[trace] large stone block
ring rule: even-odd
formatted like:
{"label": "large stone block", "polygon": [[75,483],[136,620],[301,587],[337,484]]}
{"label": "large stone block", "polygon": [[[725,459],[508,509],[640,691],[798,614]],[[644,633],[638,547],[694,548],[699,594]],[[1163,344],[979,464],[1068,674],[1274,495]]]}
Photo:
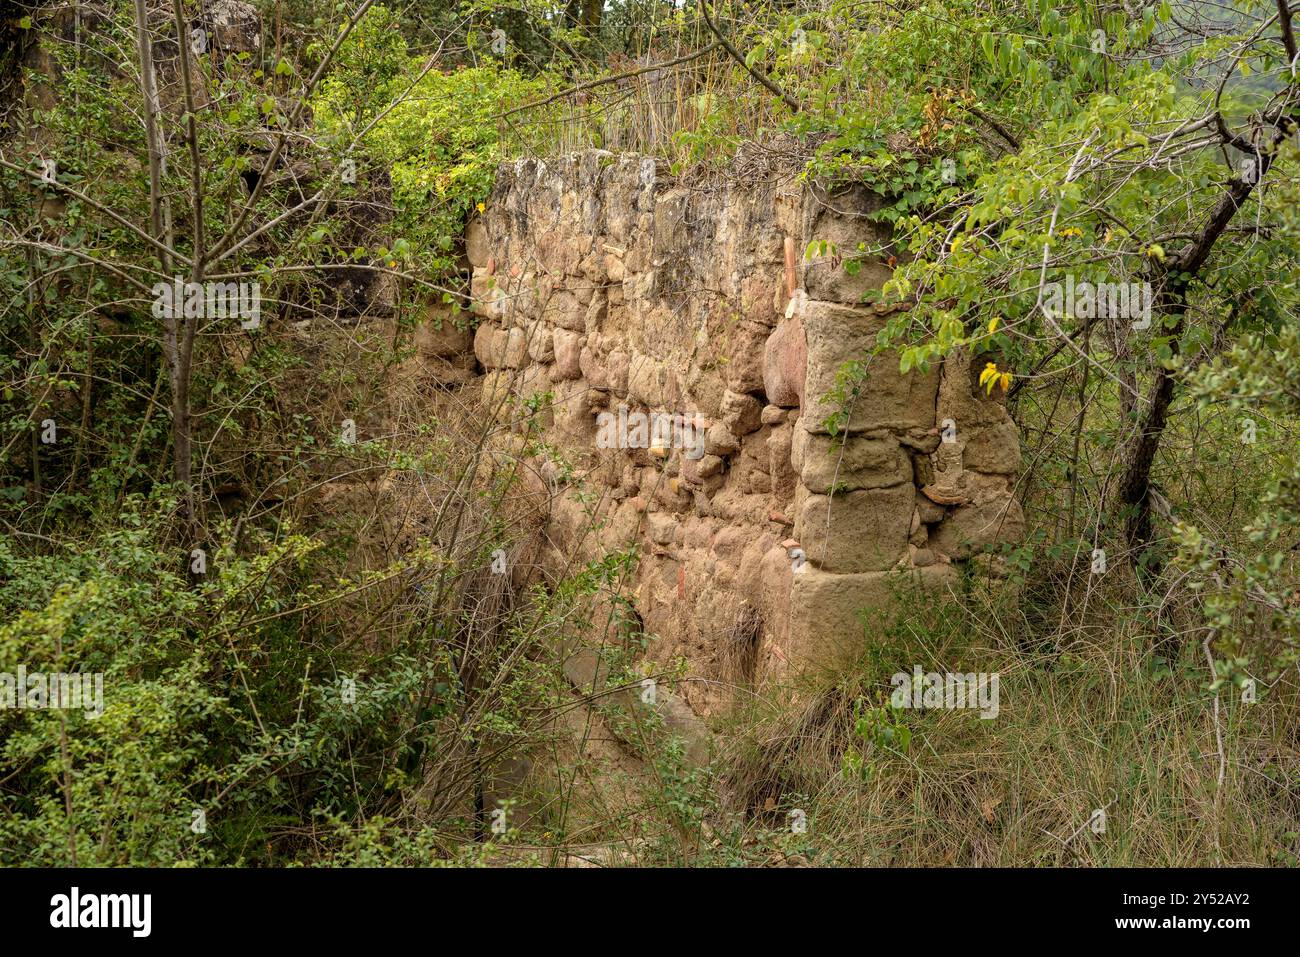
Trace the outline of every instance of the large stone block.
{"label": "large stone block", "polygon": [[487,369],[495,369],[503,364],[507,333],[494,322],[482,322],[475,331],[473,348],[476,358]]}
{"label": "large stone block", "polygon": [[772,491],[780,500],[787,500],[792,497],[798,477],[791,463],[793,438],[797,427],[791,423],[782,423],[774,427],[767,440]]}
{"label": "large stone block", "polygon": [[491,254],[490,250],[488,232],[482,220],[476,217],[470,221],[466,228],[465,237],[465,245],[466,257],[472,267],[477,268],[486,267]]}
{"label": "large stone block", "polygon": [[790,635],[787,656],[796,672],[834,671],[856,661],[870,642],[879,637],[878,630],[890,610],[896,606],[896,596],[917,588],[939,596],[955,588],[958,578],[951,566],[937,565],[911,570],[837,575],[805,563],[802,570],[794,574],[790,595]]}
{"label": "large stone block", "polygon": [[430,309],[425,320],[420,326],[417,333],[416,344],[421,356],[428,358],[452,358],[464,355],[471,350],[472,335],[465,323],[465,316],[455,317],[448,311],[437,309]]}
{"label": "large stone block", "polygon": [[747,393],[763,391],[765,387],[764,365],[765,353],[765,344],[769,336],[768,328],[753,322],[739,321],[730,332],[727,353],[726,378],[728,388],[736,392]]}
{"label": "large stone block", "polygon": [[828,571],[846,573],[886,570],[894,566],[905,552],[914,508],[914,489],[909,482],[892,488],[856,491],[834,496],[810,494],[802,501],[795,520],[795,537],[800,541],[809,561]]}
{"label": "large stone block", "polygon": [[541,313],[543,319],[555,326],[581,333],[586,331],[586,319],[589,307],[581,302],[571,291],[558,289],[550,293],[549,297],[545,298]]}
{"label": "large stone block", "polygon": [[527,335],[524,329],[517,327],[513,327],[508,331],[504,350],[503,365],[512,369],[521,369],[527,364],[528,352],[528,342]]}
{"label": "large stone block", "polygon": [[555,329],[552,335],[555,364],[555,378],[569,380],[580,378],[582,374],[580,360],[584,340],[578,333],[563,329]]}
{"label": "large stone block", "polygon": [[[906,374],[900,373],[898,355],[892,351],[873,355],[885,318],[873,309],[848,307],[826,302],[807,301],[801,317],[807,340],[808,359],[804,398],[804,414],[809,431],[826,432],[825,419],[847,407],[849,414],[843,428],[852,432],[933,427],[940,371],[936,365],[926,374],[914,369]],[[867,374],[859,396],[848,405],[834,397],[840,368],[851,359],[862,363]]]}
{"label": "large stone block", "polygon": [[497,277],[488,273],[485,268],[474,268],[471,279],[471,296],[470,309],[474,314],[487,318],[496,318],[505,315],[506,293],[499,285]]}
{"label": "large stone block", "polygon": [[840,441],[799,428],[794,440],[803,443],[800,477],[804,485],[812,492],[824,494],[834,489],[841,492],[894,486],[912,479],[912,460],[894,438],[869,438],[852,435],[841,436]]}
{"label": "large stone block", "polygon": [[667,371],[663,364],[646,355],[636,354],[630,360],[627,383],[628,398],[652,408],[659,408],[663,405]]}
{"label": "large stone block", "polygon": [[881,261],[880,252],[871,249],[889,240],[890,230],[886,225],[873,222],[868,218],[884,206],[884,198],[859,186],[852,186],[825,197],[816,187],[805,206],[806,211],[803,277],[805,290],[811,298],[844,303],[861,303],[868,291],[880,289],[893,273],[893,269]]}
{"label": "large stone block", "polygon": [[527,354],[534,362],[543,363],[549,363],[555,359],[553,331],[543,323],[534,321],[527,324],[525,333],[527,340]]}
{"label": "large stone block", "polygon": [[931,548],[954,559],[966,559],[976,552],[1003,541],[1017,541],[1024,535],[1025,527],[1023,512],[1018,501],[1009,494],[950,510],[944,520],[932,528],[929,535],[929,544]]}
{"label": "large stone block", "polygon": [[978,383],[980,372],[988,360],[987,355],[974,360],[962,350],[946,357],[942,365],[942,376],[937,392],[935,423],[951,418],[959,436],[968,433],[973,434],[980,428],[997,426],[1010,421],[1005,408],[1005,395],[999,386],[988,393]]}
{"label": "large stone block", "polygon": [[958,429],[958,437],[962,444],[962,463],[964,468],[986,473],[1009,475],[1016,473],[1019,468],[1021,460],[1018,431],[1009,418],[1004,421],[988,426],[977,426],[965,431]]}
{"label": "large stone block", "polygon": [[763,388],[769,403],[783,407],[795,407],[803,404],[808,357],[807,345],[801,320],[798,316],[781,320],[766,342],[763,354]]}

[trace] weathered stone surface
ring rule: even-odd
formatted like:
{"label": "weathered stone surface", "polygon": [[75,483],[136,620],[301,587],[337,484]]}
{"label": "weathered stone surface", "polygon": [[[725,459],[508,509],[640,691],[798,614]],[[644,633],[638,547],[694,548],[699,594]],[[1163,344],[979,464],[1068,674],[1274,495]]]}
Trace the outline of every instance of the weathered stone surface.
{"label": "weathered stone surface", "polygon": [[738,393],[728,390],[723,397],[721,407],[721,417],[731,431],[737,435],[743,436],[760,429],[762,405],[753,395]]}
{"label": "weathered stone surface", "polygon": [[599,353],[597,344],[593,337],[588,337],[586,344],[581,347],[579,354],[579,364],[581,376],[587,380],[594,389],[611,389],[611,383],[607,358]]}
{"label": "weathered stone surface", "polygon": [[935,565],[910,571],[890,571],[853,574],[833,574],[806,563],[802,571],[794,573],[790,594],[790,638],[787,656],[797,672],[805,673],[823,671],[833,674],[860,657],[869,642],[878,635],[883,615],[894,605],[894,594],[916,588],[938,596],[956,587],[957,577],[950,565]]}
{"label": "weathered stone surface", "polygon": [[580,362],[583,340],[577,333],[563,329],[555,329],[552,336],[555,361],[555,374],[557,378],[569,380],[580,378],[582,374]]}
{"label": "weathered stone surface", "polygon": [[213,46],[223,54],[238,53],[253,53],[261,47],[261,19],[256,7],[241,0],[216,0],[205,6],[203,23],[211,30]]}
{"label": "weathered stone surface", "polygon": [[797,440],[803,442],[801,481],[812,492],[825,494],[834,489],[841,492],[894,486],[912,480],[911,460],[896,440],[889,438],[868,438],[846,434],[838,443],[828,436],[809,433],[800,427]]}
{"label": "weathered stone surface", "polygon": [[719,422],[714,424],[708,431],[705,438],[705,449],[707,453],[725,457],[733,454],[740,449],[740,439],[723,423]]}
{"label": "weathered stone surface", "polygon": [[750,393],[765,390],[764,367],[765,343],[769,337],[769,328],[754,322],[740,321],[732,333],[729,343],[726,371],[726,381],[729,389],[739,393]]}
{"label": "weathered stone surface", "polygon": [[466,257],[472,267],[477,268],[486,267],[490,254],[490,242],[486,228],[480,218],[473,218],[466,227],[465,240],[465,247]]}
{"label": "weathered stone surface", "polygon": [[[612,548],[639,547],[640,563],[627,587],[659,665],[684,657],[695,680],[681,683],[680,707],[716,714],[736,684],[787,674],[790,665],[830,665],[839,647],[854,656],[879,631],[879,614],[865,631],[855,612],[868,604],[889,608],[899,582],[945,588],[980,542],[1010,540],[1024,524],[1012,492],[1019,451],[999,393],[982,397],[974,385],[984,361],[955,356],[926,374],[899,375],[897,355],[870,355],[888,315],[858,301],[889,272],[876,259],[852,275],[842,267],[845,253],[888,237],[867,218],[881,201],[859,189],[828,196],[785,175],[751,177],[709,189],[685,188],[652,158],[593,151],[503,166],[485,211],[467,236],[473,310],[486,319],[472,335],[482,401],[506,400],[495,441],[508,442],[511,455],[527,455],[518,403],[550,391],[537,438],[565,459],[568,494],[550,495],[562,473],[554,462],[532,461],[547,481],[520,494],[552,497],[540,560],[558,577],[566,559],[598,560]],[[692,439],[676,436],[658,448],[597,448],[596,415],[623,405],[636,412],[692,416]],[[839,431],[848,435],[843,450],[832,450],[826,420],[839,406],[826,398],[844,361],[862,362],[869,373]],[[752,650],[750,675],[734,674],[723,653],[740,639]],[[446,350],[448,363],[474,365],[465,339],[420,348]],[[940,421],[950,414],[958,423],[955,442],[940,443]],[[832,247],[805,258],[809,244],[825,239]],[[702,458],[687,458],[684,449],[698,439]],[[920,492],[949,495],[950,508]],[[999,533],[988,524],[993,514],[1005,517]]]}
{"label": "weathered stone surface", "polygon": [[546,298],[542,307],[541,318],[556,326],[581,333],[587,331],[586,318],[589,306],[585,305],[571,292],[560,290],[553,293]]}
{"label": "weathered stone surface", "polygon": [[664,404],[664,387],[666,380],[666,370],[664,366],[649,356],[637,354],[631,357],[628,371],[627,386],[628,398],[654,409]]}
{"label": "weathered stone surface", "polygon": [[889,569],[895,565],[906,549],[913,507],[914,490],[909,483],[892,488],[858,491],[832,496],[809,494],[796,515],[794,536],[802,542],[809,561],[828,571],[848,573]]}
{"label": "weathered stone surface", "polygon": [[489,275],[486,268],[474,268],[471,280],[471,298],[470,309],[474,314],[489,318],[504,316],[505,291],[500,288],[494,275]]}
{"label": "weathered stone surface", "polygon": [[983,361],[974,360],[962,350],[947,357],[942,365],[942,377],[938,390],[935,423],[951,418],[959,437],[968,432],[973,434],[980,427],[997,426],[1009,421],[1005,408],[1005,396],[999,386],[988,393],[978,384],[979,374],[988,358],[984,356]]}
{"label": "weathered stone surface", "polygon": [[943,520],[947,510],[942,506],[935,503],[918,491],[916,498],[916,504],[917,512],[923,524],[932,524]]}
{"label": "weathered stone surface", "polygon": [[1009,419],[990,426],[976,427],[965,433],[962,451],[963,468],[988,473],[1010,475],[1017,472],[1021,462],[1018,431],[1013,423]]}
{"label": "weathered stone surface", "polygon": [[525,329],[514,327],[508,331],[504,350],[502,365],[512,369],[522,369],[528,358],[528,343]]}
{"label": "weathered stone surface", "polygon": [[[879,253],[872,254],[869,248],[889,239],[888,227],[869,221],[868,216],[882,208],[883,199],[860,186],[854,186],[827,196],[814,195],[814,202],[806,206],[806,248],[810,251],[803,265],[804,287],[811,298],[848,303],[860,303],[869,290],[879,290],[892,275],[893,269],[880,261]],[[845,260],[856,260],[853,272],[844,266]]]}
{"label": "weathered stone surface", "polygon": [[777,406],[786,407],[800,406],[803,402],[808,359],[807,346],[800,317],[781,320],[765,343],[763,357],[763,388],[768,401]]}
{"label": "weathered stone surface", "polygon": [[773,429],[767,440],[769,455],[769,463],[768,467],[771,478],[771,490],[780,499],[787,500],[792,497],[798,477],[791,463],[793,437],[797,428],[792,423],[783,423]]}
{"label": "weathered stone surface", "polygon": [[484,322],[476,328],[474,338],[474,353],[479,362],[487,369],[494,369],[504,364],[505,349],[507,340],[507,333],[493,322]]}
{"label": "weathered stone surface", "polygon": [[864,364],[868,376],[860,397],[852,403],[849,416],[844,426],[848,431],[927,429],[934,426],[936,397],[939,381],[939,367],[934,365],[928,373],[913,370],[906,374],[900,373],[898,356],[893,351],[871,356],[886,319],[871,309],[848,307],[832,303],[808,301],[802,318],[807,340],[808,360],[803,409],[809,431],[826,432],[824,422],[830,416],[841,411],[843,404],[834,398],[837,374],[844,363],[854,360]]}
{"label": "weathered stone surface", "polygon": [[552,330],[544,324],[539,322],[532,322],[526,327],[527,351],[529,358],[538,363],[551,363],[555,358],[553,335]]}
{"label": "weathered stone surface", "polygon": [[630,359],[627,353],[619,350],[614,350],[609,353],[607,365],[608,375],[608,388],[618,396],[627,396],[629,389]]}
{"label": "weathered stone surface", "polygon": [[951,510],[946,518],[931,529],[930,545],[939,552],[955,559],[966,559],[977,551],[1002,541],[1016,541],[1023,537],[1025,529],[1023,512],[1019,503],[1008,494],[1004,499],[965,506]]}
{"label": "weathered stone surface", "polygon": [[454,316],[447,309],[430,309],[418,329],[416,336],[416,346],[422,356],[428,358],[445,358],[449,359],[462,356],[472,351],[472,333],[466,321],[468,317],[464,315]]}
{"label": "weathered stone surface", "polygon": [[682,462],[682,475],[688,482],[699,484],[707,479],[718,475],[722,470],[725,464],[723,459],[716,455],[707,453],[697,460],[684,458]]}

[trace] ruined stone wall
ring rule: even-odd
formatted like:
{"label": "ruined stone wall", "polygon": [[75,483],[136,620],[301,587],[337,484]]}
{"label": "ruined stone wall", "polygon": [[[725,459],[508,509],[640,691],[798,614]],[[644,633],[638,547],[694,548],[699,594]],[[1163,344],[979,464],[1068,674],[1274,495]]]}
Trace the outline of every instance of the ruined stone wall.
{"label": "ruined stone wall", "polygon": [[[470,225],[466,246],[473,270],[474,352],[483,370],[480,400],[503,424],[519,420],[523,401],[551,392],[554,404],[543,413],[544,437],[566,456],[574,471],[540,463],[555,487],[543,565],[557,566],[635,541],[642,554],[632,594],[657,663],[685,656],[696,679],[680,687],[697,714],[717,710],[730,686],[836,663],[868,641],[858,611],[891,602],[892,574],[940,591],[957,583],[957,564],[989,544],[1017,539],[1024,523],[1012,489],[1019,458],[1018,437],[997,391],[986,397],[976,384],[979,363],[957,356],[925,373],[900,374],[896,355],[868,356],[893,307],[862,306],[863,295],[891,275],[885,264],[869,262],[850,275],[838,255],[889,238],[865,218],[880,200],[858,189],[828,195],[787,175],[728,177],[720,184],[677,182],[655,159],[593,150],[546,162],[530,160],[502,168],[482,219]],[[621,410],[682,416],[702,436],[702,455],[689,430],[652,448],[601,448],[599,428]],[[832,397],[839,368],[850,359],[867,363],[867,380],[851,403]],[[842,410],[845,442],[833,441],[825,420]],[[804,252],[823,240],[826,254],[809,259]]]}

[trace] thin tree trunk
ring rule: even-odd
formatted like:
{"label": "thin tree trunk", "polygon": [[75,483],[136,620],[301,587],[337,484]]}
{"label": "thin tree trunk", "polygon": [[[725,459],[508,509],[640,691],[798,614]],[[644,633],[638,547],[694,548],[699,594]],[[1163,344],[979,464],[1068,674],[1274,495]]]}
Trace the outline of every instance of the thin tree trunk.
{"label": "thin tree trunk", "polygon": [[[162,182],[165,170],[165,145],[157,122],[160,112],[148,25],[146,0],[135,0],[134,7],[140,80],[144,101],[145,131],[149,154],[150,216],[154,236],[168,249],[172,248],[170,222],[171,218],[163,194]],[[194,519],[194,507],[191,483],[191,447],[189,423],[189,389],[187,363],[183,363],[176,304],[164,313],[164,337],[163,346],[171,390],[171,433],[173,448],[173,477],[183,491],[185,520],[192,525]],[[162,272],[170,276],[173,268],[172,255],[164,251],[159,256]]]}
{"label": "thin tree trunk", "polygon": [[[1174,373],[1162,365],[1158,368],[1140,416],[1139,424],[1122,457],[1123,470],[1116,492],[1116,504],[1125,514],[1125,538],[1131,561],[1135,563],[1142,558],[1153,540],[1150,494],[1151,472],[1167,421],[1168,411],[1175,393],[1176,382]],[[1216,242],[1252,191],[1253,184],[1236,179],[1212,211],[1196,240],[1165,269],[1166,283],[1157,298],[1155,312],[1160,315],[1177,315],[1177,322],[1168,332],[1174,354],[1178,353],[1178,341],[1184,330],[1187,305],[1186,290],[1190,277],[1197,275],[1207,260]],[[1259,157],[1260,168],[1254,182],[1261,181],[1271,164],[1271,156],[1265,152]]]}

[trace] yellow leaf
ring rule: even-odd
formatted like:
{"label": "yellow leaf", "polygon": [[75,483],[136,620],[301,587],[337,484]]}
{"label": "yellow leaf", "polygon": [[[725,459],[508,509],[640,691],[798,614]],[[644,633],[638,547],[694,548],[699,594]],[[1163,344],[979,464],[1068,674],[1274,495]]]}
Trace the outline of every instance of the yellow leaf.
{"label": "yellow leaf", "polygon": [[988,322],[988,332],[991,334],[995,332],[1000,322],[1000,317],[995,316]]}

